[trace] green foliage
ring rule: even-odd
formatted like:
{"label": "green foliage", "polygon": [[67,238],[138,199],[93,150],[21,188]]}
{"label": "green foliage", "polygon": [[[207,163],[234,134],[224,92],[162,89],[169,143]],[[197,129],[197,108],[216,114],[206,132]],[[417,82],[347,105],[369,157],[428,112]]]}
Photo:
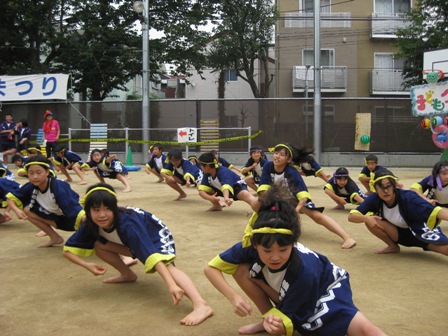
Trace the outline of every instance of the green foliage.
{"label": "green foliage", "polygon": [[424,52],[437,49],[448,48],[448,2],[445,0],[420,0],[417,5],[407,16],[410,21],[410,25],[406,28],[398,30],[397,35],[397,45],[400,50],[395,56],[405,59],[403,72],[405,80],[406,87],[422,83],[423,59]]}
{"label": "green foliage", "polygon": [[[236,69],[238,76],[249,84],[252,90],[254,97],[265,97],[269,89],[269,86],[272,81],[272,76],[269,72],[269,57],[268,52],[269,48],[272,43],[274,29],[277,15],[275,6],[268,0],[223,0],[218,7],[218,13],[220,16],[220,24],[214,29],[215,39],[212,41],[208,59],[208,65],[216,71],[220,71],[228,69]],[[259,60],[264,74],[263,80],[266,93],[262,93],[258,87],[257,72],[257,63]]]}
{"label": "green foliage", "polygon": [[[19,1],[5,0],[0,2],[0,19],[2,23],[0,30],[0,74],[15,75],[23,74],[64,72],[71,75],[72,90],[91,100],[103,100],[115,89],[126,90],[125,84],[142,71],[142,39],[136,24],[140,18],[132,9],[133,0],[43,0],[37,1],[25,0]],[[150,41],[150,68],[153,79],[159,68],[161,63],[175,63],[186,69],[190,64],[202,62],[201,46],[208,37],[208,33],[198,31],[198,27],[205,24],[212,17],[213,1],[205,4],[189,0],[150,0],[149,13],[149,27],[164,32],[164,36]]]}

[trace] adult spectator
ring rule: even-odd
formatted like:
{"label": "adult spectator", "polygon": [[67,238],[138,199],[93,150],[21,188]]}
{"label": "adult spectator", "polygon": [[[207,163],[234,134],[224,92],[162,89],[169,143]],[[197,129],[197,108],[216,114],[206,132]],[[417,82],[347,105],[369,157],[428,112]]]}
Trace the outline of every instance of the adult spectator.
{"label": "adult spectator", "polygon": [[5,117],[5,121],[0,124],[0,148],[3,158],[3,163],[8,164],[8,155],[12,155],[16,153],[15,132],[15,128],[16,124],[13,120],[13,117],[11,113],[6,113]]}
{"label": "adult spectator", "polygon": [[43,137],[42,139],[43,143],[46,147],[46,154],[47,158],[51,158],[55,155],[57,143],[59,139],[60,133],[60,127],[58,121],[54,119],[53,114],[50,110],[46,110],[44,117],[45,121],[42,128],[43,132]]}

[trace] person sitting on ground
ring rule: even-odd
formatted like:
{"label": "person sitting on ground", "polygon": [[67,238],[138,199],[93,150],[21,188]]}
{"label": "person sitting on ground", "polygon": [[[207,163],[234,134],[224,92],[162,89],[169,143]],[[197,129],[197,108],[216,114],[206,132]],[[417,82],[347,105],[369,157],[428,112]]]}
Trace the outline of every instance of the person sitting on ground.
{"label": "person sitting on ground", "polygon": [[67,150],[65,145],[58,145],[55,151],[56,154],[53,159],[54,163],[66,177],[66,182],[73,182],[73,181],[68,172],[68,170],[73,170],[77,174],[81,181],[76,184],[81,185],[86,185],[87,183],[81,168],[84,163],[81,157],[77,153]]}
{"label": "person sitting on ground", "polygon": [[433,167],[431,174],[419,182],[412,184],[410,190],[412,190],[433,205],[439,205],[446,208],[448,207],[448,161],[443,160],[436,163]]}
{"label": "person sitting on ground", "polygon": [[370,232],[385,243],[387,247],[374,251],[378,254],[400,253],[400,246],[416,247],[440,253],[448,256],[448,238],[443,234],[439,225],[441,220],[448,220],[448,209],[431,204],[411,190],[404,190],[397,186],[397,178],[389,171],[384,169],[375,173],[371,184],[376,191],[368,197],[356,209],[351,211],[348,220],[354,223],[364,223]]}
{"label": "person sitting on ground", "polygon": [[[20,167],[17,171],[17,175],[21,177],[28,177],[26,169],[24,169],[24,165],[27,163],[28,159],[37,155],[42,155],[41,148],[40,144],[39,146],[37,143],[34,147],[27,147],[29,148],[25,151],[27,155],[27,156],[24,160],[22,167]],[[56,174],[51,160],[50,163],[50,172],[53,177],[56,177]]]}
{"label": "person sitting on ground", "polygon": [[[200,185],[198,186],[199,194],[202,198],[211,202],[213,206],[207,211],[221,211],[223,206],[224,205],[231,206],[234,200],[242,200],[249,204],[251,207],[259,201],[247,190],[247,185],[241,177],[229,169],[223,166],[219,166],[213,153],[209,152],[201,155],[198,159],[201,165],[204,175]],[[221,206],[220,197],[224,197],[224,202]]]}
{"label": "person sitting on ground", "polygon": [[346,204],[351,204],[358,205],[362,203],[366,197],[362,192],[355,182],[350,178],[348,170],[344,167],[339,167],[335,172],[332,177],[324,187],[324,191],[329,197],[335,201],[337,205],[333,210],[344,210]]}
{"label": "person sitting on ground", "polygon": [[202,180],[202,171],[199,169],[188,160],[183,158],[181,149],[174,149],[168,153],[166,161],[168,165],[161,170],[161,175],[164,177],[166,184],[175,190],[180,194],[174,201],[178,201],[188,196],[182,189],[180,185],[189,187],[197,185],[198,181]]}
{"label": "person sitting on ground", "polygon": [[45,157],[41,155],[37,155],[28,159],[24,167],[30,181],[17,190],[9,192],[7,195],[8,208],[4,215],[11,219],[10,210],[14,211],[19,219],[28,220],[50,237],[50,241],[39,246],[40,247],[49,247],[61,244],[65,241],[53,228],[68,231],[74,231],[78,228],[84,214],[84,211],[79,202],[79,195],[71,189],[70,184],[51,176],[50,169],[50,161]]}
{"label": "person sitting on ground", "polygon": [[[3,208],[7,208],[7,200],[6,195],[10,192],[14,193],[18,191],[21,187],[19,183],[5,179],[0,178],[0,197],[1,207]],[[2,214],[0,214],[0,224],[10,220],[10,216],[7,217]]]}
{"label": "person sitting on ground", "polygon": [[240,334],[252,334],[263,332],[275,335],[285,335],[292,336],[296,330],[300,335],[333,336],[385,336],[384,332],[367,319],[358,309],[353,302],[348,272],[335,265],[324,256],[307,248],[298,242],[301,233],[300,222],[294,205],[290,205],[287,200],[289,191],[274,185],[262,198],[258,216],[251,231],[247,232],[243,240],[217,256],[209,262],[204,271],[205,275],[218,291],[222,293],[231,303],[236,314],[242,317],[250,315],[253,309],[250,302],[231,286],[222,273],[233,275],[235,281],[254,303],[262,315],[262,320],[238,329]]}
{"label": "person sitting on ground", "polygon": [[100,183],[89,187],[82,201],[84,205],[87,218],[78,231],[69,238],[64,247],[63,255],[70,261],[85,268],[95,276],[105,274],[108,269],[94,261],[89,262],[80,257],[94,254],[117,270],[120,274],[103,280],[104,283],[114,283],[133,282],[137,281],[137,275],[120,259],[120,254],[131,257],[138,258],[144,265],[147,273],[157,272],[165,281],[174,304],[177,305],[185,295],[190,299],[193,305],[193,311],[179,321],[185,325],[191,326],[199,324],[212,315],[214,311],[201,296],[191,279],[182,271],[173,265],[176,254],[174,240],[171,233],[164,223],[154,215],[141,209],[119,207],[116,194],[113,188],[107,184]]}
{"label": "person sitting on ground", "polygon": [[264,165],[259,187],[258,194],[261,195],[275,184],[286,184],[290,191],[297,199],[296,209],[298,213],[304,214],[310,218],[316,223],[321,225],[331,232],[339,236],[343,241],[342,249],[350,249],[356,245],[356,241],[332,218],[322,213],[325,209],[322,207],[318,207],[312,202],[310,194],[301,176],[297,170],[291,163],[295,157],[299,155],[294,146],[287,144],[279,144],[274,147],[273,161],[270,161]]}
{"label": "person sitting on ground", "polygon": [[151,154],[148,162],[145,167],[145,172],[148,174],[152,173],[153,174],[158,178],[158,183],[164,182],[164,179],[161,174],[161,170],[166,166],[165,160],[166,162],[166,156],[163,152],[163,148],[161,144],[154,144],[150,149],[150,154]]}
{"label": "person sitting on ground", "polygon": [[261,176],[263,167],[268,161],[266,158],[263,158],[263,151],[259,146],[255,146],[250,148],[250,157],[243,168],[242,167],[241,173],[245,176],[245,181],[250,188],[257,191]]}
{"label": "person sitting on ground", "polygon": [[92,149],[90,156],[90,160],[81,166],[82,170],[89,169],[94,170],[95,174],[102,183],[105,182],[104,178],[115,179],[121,182],[124,186],[123,192],[131,192],[132,190],[129,182],[127,177],[128,173],[127,169],[120,160],[118,160],[115,154],[109,155],[108,151],[97,149]]}

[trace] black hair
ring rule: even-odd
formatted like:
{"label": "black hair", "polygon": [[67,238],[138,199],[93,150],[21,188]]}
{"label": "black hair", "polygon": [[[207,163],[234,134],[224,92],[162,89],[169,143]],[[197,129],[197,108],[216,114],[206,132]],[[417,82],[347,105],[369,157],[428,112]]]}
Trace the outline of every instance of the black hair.
{"label": "black hair", "polygon": [[167,158],[169,160],[173,159],[177,160],[181,160],[183,158],[182,153],[183,152],[179,149],[173,149],[168,153]]}
{"label": "black hair", "polygon": [[15,154],[11,157],[13,158],[11,159],[13,163],[19,160],[22,160],[23,162],[24,158],[19,154]]}
{"label": "black hair", "polygon": [[66,150],[66,145],[62,144],[58,144],[55,149],[55,153],[56,153]]}
{"label": "black hair", "polygon": [[100,149],[100,153],[104,156],[109,157],[109,153],[110,154],[108,150],[106,149]]}
{"label": "black hair", "polygon": [[49,170],[50,170],[51,163],[49,159],[44,156],[40,154],[28,158],[26,162],[26,166],[33,164],[41,165],[44,169]]}
{"label": "black hair", "polygon": [[378,157],[376,155],[372,154],[368,154],[365,158],[366,163],[368,161],[373,161],[377,163],[378,161]]}
{"label": "black hair", "polygon": [[264,233],[255,233],[252,238],[252,245],[259,245],[268,248],[274,243],[277,242],[281,246],[286,246],[296,243],[299,239],[301,232],[300,222],[295,207],[296,201],[285,186],[274,184],[264,195],[260,197],[260,207],[258,213],[258,217],[253,225],[253,229],[265,228],[265,227],[291,230],[292,235],[277,233],[270,234]]}
{"label": "black hair", "polygon": [[20,119],[20,124],[21,122],[23,127],[28,127],[28,121],[26,119],[22,119],[21,121]]}
{"label": "black hair", "polygon": [[208,166],[211,168],[215,168],[216,157],[215,156],[212,152],[208,152],[200,155],[198,159],[199,163],[204,166]]}
{"label": "black hair", "polygon": [[[91,232],[95,232],[94,228],[96,224],[93,221],[91,215],[91,209],[103,205],[110,209],[114,215],[114,219],[113,224],[115,227],[120,218],[119,213],[121,208],[118,205],[117,197],[114,195],[104,190],[98,190],[89,195],[85,200],[84,207],[86,215],[86,219],[85,224]],[[115,193],[114,189],[111,185],[104,183],[98,183],[87,187],[86,194],[93,189],[99,187],[106,188]]]}
{"label": "black hair", "polygon": [[219,159],[220,154],[219,156],[219,151],[215,150],[211,150],[210,153],[212,153],[216,159],[216,155]]}
{"label": "black hair", "polygon": [[155,143],[157,144],[152,145],[152,149],[157,148],[158,148],[161,153],[163,150],[163,148],[161,144],[159,143]]}
{"label": "black hair", "polygon": [[433,186],[434,187],[438,186],[441,188],[443,187],[442,183],[440,179],[439,175],[443,167],[448,167],[448,161],[444,160],[436,163],[433,167],[430,180],[429,179],[429,184]]}
{"label": "black hair", "polygon": [[335,172],[336,177],[338,175],[349,175],[349,170],[348,172],[347,168],[343,167],[339,167]]}
{"label": "black hair", "polygon": [[90,154],[90,161],[93,161],[93,155],[96,153],[100,153],[98,154],[103,155],[102,151],[100,149],[96,148],[97,149],[93,149]]}
{"label": "black hair", "polygon": [[[389,170],[384,168],[379,170],[374,173],[373,178],[374,181],[378,179],[379,178],[386,176],[391,176],[391,177],[384,178],[390,181],[389,182],[394,186],[394,192],[396,188],[396,182],[398,178]],[[381,180],[379,180],[374,183],[374,187],[376,187],[378,185],[382,185]]]}
{"label": "black hair", "polygon": [[286,148],[286,153],[288,157],[291,157],[292,161],[293,164],[300,165],[300,163],[311,160],[314,160],[314,158],[310,156],[315,153],[313,149],[308,149],[305,147],[299,148],[293,145],[286,143],[278,145],[277,145],[274,150],[277,151],[281,149],[282,148]]}

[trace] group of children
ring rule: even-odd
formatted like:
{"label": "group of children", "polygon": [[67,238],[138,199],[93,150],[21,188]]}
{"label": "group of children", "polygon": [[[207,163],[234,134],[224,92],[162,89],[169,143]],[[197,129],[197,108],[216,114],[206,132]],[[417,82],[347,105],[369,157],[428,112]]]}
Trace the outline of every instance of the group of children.
{"label": "group of children", "polygon": [[[358,206],[349,213],[349,222],[365,223],[368,230],[388,245],[376,253],[398,253],[401,246],[414,246],[448,255],[448,238],[443,235],[439,226],[440,220],[448,220],[448,210],[444,207],[448,202],[448,182],[448,161],[434,165],[433,174],[411,187],[414,191],[401,189],[396,176],[379,165],[375,156],[366,156],[367,170],[360,173],[366,177],[366,193],[362,192],[350,177],[347,169],[342,167],[336,170],[332,176],[325,173],[308,151],[286,144],[278,144],[273,149],[272,162],[266,159],[261,148],[253,147],[250,152],[250,158],[242,170],[237,170],[213,152],[203,153],[197,158],[184,159],[180,150],[172,150],[165,156],[160,145],[152,146],[150,159],[145,170],[178,192],[177,202],[187,196],[182,186],[197,187],[199,196],[213,204],[210,210],[220,210],[238,200],[246,202],[254,212],[241,240],[209,262],[204,271],[207,278],[232,304],[237,315],[246,316],[252,312],[251,304],[226,281],[224,274],[231,274],[263,316],[260,322],[242,327],[239,332],[243,334],[251,334],[263,331],[273,334],[292,335],[295,330],[304,335],[386,335],[383,331],[369,321],[354,305],[347,271],[333,264],[324,256],[307,248],[299,242],[301,231],[300,213],[342,238],[342,248],[351,249],[357,242],[331,217],[323,214],[324,208],[315,205],[302,177],[312,175],[322,178],[326,182],[324,190],[337,204],[336,208],[341,209],[349,202]],[[186,325],[196,325],[213,315],[213,310],[202,297],[189,276],[174,265],[176,253],[173,236],[164,223],[155,215],[141,209],[118,206],[118,197],[113,187],[104,182],[104,177],[117,178],[130,191],[125,169],[113,155],[96,150],[91,152],[89,163],[81,162],[64,150],[57,152],[60,159],[52,160],[58,166],[66,164],[77,173],[83,183],[83,169],[94,169],[101,183],[88,187],[82,200],[71,188],[69,184],[54,177],[51,171],[51,161],[39,154],[28,157],[22,168],[30,181],[20,188],[13,186],[3,190],[8,204],[4,220],[11,220],[11,209],[19,219],[26,219],[48,235],[50,240],[41,247],[47,247],[62,244],[64,240],[55,229],[75,231],[65,244],[63,254],[69,261],[85,268],[95,275],[103,275],[107,271],[104,265],[81,258],[94,254],[118,271],[119,275],[104,279],[105,283],[134,282],[138,276],[128,267],[135,262],[126,258],[136,258],[144,264],[147,273],[157,272],[164,280],[174,303],[178,303],[184,294],[192,301],[193,311],[180,321]],[[257,190],[258,198],[247,189]]]}

